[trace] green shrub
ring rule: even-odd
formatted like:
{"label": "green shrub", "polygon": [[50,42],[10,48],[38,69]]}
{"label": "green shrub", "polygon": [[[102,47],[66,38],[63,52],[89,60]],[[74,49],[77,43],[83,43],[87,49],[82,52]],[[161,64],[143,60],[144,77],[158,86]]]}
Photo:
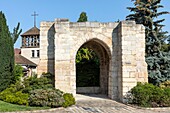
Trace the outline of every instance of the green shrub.
{"label": "green shrub", "polygon": [[23,88],[23,87],[19,81],[18,80],[15,84],[11,84],[9,88],[6,89],[0,93],[0,98],[2,101],[4,97],[5,99],[5,95],[7,95],[11,93],[15,93],[22,90]]}
{"label": "green shrub", "polygon": [[144,83],[146,84],[138,83],[137,86],[131,89],[132,98],[132,102],[135,104],[139,105],[140,106],[147,107],[151,107],[166,106],[170,106],[170,88],[161,88],[157,86],[155,86],[152,84]]}
{"label": "green shrub", "polygon": [[162,99],[162,102],[161,100],[162,103],[161,104],[166,107],[170,107],[170,88],[164,88],[164,97],[160,99]]}
{"label": "green shrub", "polygon": [[42,77],[46,77],[51,83],[53,86],[54,88],[55,86],[55,79],[54,75],[48,72],[46,73],[42,73]]}
{"label": "green shrub", "polygon": [[170,80],[163,82],[160,84],[160,87],[165,88],[163,87],[167,87],[170,88]]}
{"label": "green shrub", "polygon": [[42,77],[38,78],[35,76],[34,77],[26,78],[23,83],[23,84],[25,88],[23,90],[24,93],[29,93],[33,90],[38,89],[43,89],[54,88],[54,86],[52,84],[51,80],[46,77]]}
{"label": "green shrub", "polygon": [[53,107],[57,107],[61,106],[64,101],[63,96],[63,92],[57,89],[38,89],[31,91],[31,93],[29,99],[29,105],[32,106],[41,106],[45,107],[46,106]]}
{"label": "green shrub", "polygon": [[67,107],[75,104],[75,99],[72,94],[68,93],[65,93],[63,96],[63,97],[65,101],[65,102],[61,105],[66,108]]}
{"label": "green shrub", "polygon": [[23,67],[19,65],[15,65],[14,71],[15,81],[20,81],[24,74],[23,71]]}
{"label": "green shrub", "polygon": [[144,85],[140,83],[138,83],[137,86],[132,89],[131,92],[133,96],[133,101],[132,99],[133,103],[143,106],[149,106],[150,104],[148,102],[150,99],[152,92],[152,90],[156,87],[154,85],[146,84]]}
{"label": "green shrub", "polygon": [[38,78],[35,76],[28,78],[24,79],[24,82],[18,81],[14,84],[13,84],[8,88],[4,90],[4,91],[0,93],[0,100],[4,100],[3,101],[15,104],[24,105],[37,106],[41,106],[46,107],[44,106],[53,107],[58,107],[60,106],[67,107],[72,105],[75,104],[75,100],[72,94],[66,93],[65,94],[61,91],[57,89],[54,88],[54,81],[52,81],[52,75],[48,73],[46,73],[41,76],[43,77]]}
{"label": "green shrub", "polygon": [[22,93],[22,91],[17,91],[17,88],[11,87],[6,89],[0,93],[0,100],[2,100],[6,102],[15,104],[24,105],[28,105],[28,96],[30,95]]}

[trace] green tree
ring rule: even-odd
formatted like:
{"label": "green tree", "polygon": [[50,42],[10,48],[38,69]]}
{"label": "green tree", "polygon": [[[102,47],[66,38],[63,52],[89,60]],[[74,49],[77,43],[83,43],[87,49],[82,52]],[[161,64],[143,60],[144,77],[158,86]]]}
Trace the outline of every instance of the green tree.
{"label": "green tree", "polygon": [[100,68],[99,59],[97,55],[92,49],[86,48],[80,48],[78,52],[77,51],[76,60],[76,86],[79,87],[86,87],[95,86],[99,86],[100,83],[99,82]]}
{"label": "green tree", "polygon": [[16,26],[13,30],[13,34],[12,32],[11,36],[13,40],[13,44],[14,42],[14,45],[22,31],[22,29],[20,29],[20,23],[18,23],[17,28]]}
{"label": "green tree", "polygon": [[[19,23],[17,27],[18,28],[13,28],[16,29],[14,33],[13,32],[13,36],[10,34],[9,29],[7,25],[5,16],[1,10],[0,12],[0,91],[1,91],[7,88],[10,84],[15,82],[14,69],[14,43],[20,34],[21,33],[21,29],[20,31],[19,28]],[[14,38],[15,36],[15,40],[14,42]],[[19,32],[17,31],[19,30]]]}
{"label": "green tree", "polygon": [[77,22],[85,22],[89,20],[86,18],[88,18],[85,12],[82,12],[80,15],[80,16]]}
{"label": "green tree", "polygon": [[125,18],[128,20],[132,20],[136,21],[137,24],[142,24],[144,25],[146,30],[145,29],[146,51],[146,61],[148,65],[149,82],[153,83],[154,84],[159,84],[159,83],[164,81],[170,79],[170,55],[167,55],[169,54],[162,51],[161,50],[161,46],[163,42],[162,39],[163,41],[166,37],[166,35],[164,35],[168,32],[165,32],[161,29],[165,26],[161,24],[165,19],[159,19],[160,16],[168,13],[167,11],[163,11],[159,12],[159,9],[164,7],[160,4],[161,2],[161,0],[132,0],[136,2],[134,2],[135,7],[128,7],[129,10],[134,13],[129,15]]}
{"label": "green tree", "polygon": [[97,63],[98,64],[99,64],[99,60],[97,55],[92,49],[84,48],[80,48],[77,53],[76,58],[76,63],[83,63],[93,61]]}
{"label": "green tree", "polygon": [[14,54],[13,41],[10,34],[8,27],[6,23],[6,19],[4,14],[1,11],[0,13],[0,65],[1,63],[0,68],[0,91],[4,90],[5,89],[12,83],[13,83],[14,77]]}
{"label": "green tree", "polygon": [[168,44],[170,44],[170,36],[169,34],[167,38]]}
{"label": "green tree", "polygon": [[[87,86],[99,86],[99,78],[100,68],[99,59],[97,55],[93,50],[88,48],[83,48],[83,47],[79,49],[76,55],[76,84],[78,87]],[[84,22],[88,21],[87,18],[85,11],[84,13],[83,11],[80,15],[80,16],[77,22]]]}
{"label": "green tree", "polygon": [[161,51],[168,52],[170,52],[170,35],[168,35],[163,41],[162,48],[161,46]]}
{"label": "green tree", "polygon": [[[96,54],[92,49],[84,48],[83,47],[79,49],[76,56],[76,63],[82,63],[94,60],[97,62],[99,61],[97,60],[98,58]],[[84,13],[83,11],[80,15],[80,16],[77,22],[84,22],[88,21],[87,18],[85,11]]]}

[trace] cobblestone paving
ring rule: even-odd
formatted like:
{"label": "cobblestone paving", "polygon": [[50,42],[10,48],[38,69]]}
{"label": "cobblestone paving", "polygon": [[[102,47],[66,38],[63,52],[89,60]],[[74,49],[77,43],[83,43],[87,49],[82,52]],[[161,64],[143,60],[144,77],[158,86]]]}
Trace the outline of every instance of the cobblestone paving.
{"label": "cobblestone paving", "polygon": [[22,112],[14,112],[17,113],[170,113],[170,108],[160,109],[147,109],[141,108],[143,109],[137,108],[136,108],[129,106],[126,105],[109,99],[102,95],[77,95],[76,98],[77,103],[74,106],[66,108],[59,108],[47,110],[36,111]]}
{"label": "cobblestone paving", "polygon": [[65,112],[68,113],[170,113],[170,109],[152,109],[154,110],[146,109],[142,109],[131,107],[115,101],[109,99],[102,95],[92,95],[88,96],[82,95],[77,95],[77,102],[75,106],[65,109]]}

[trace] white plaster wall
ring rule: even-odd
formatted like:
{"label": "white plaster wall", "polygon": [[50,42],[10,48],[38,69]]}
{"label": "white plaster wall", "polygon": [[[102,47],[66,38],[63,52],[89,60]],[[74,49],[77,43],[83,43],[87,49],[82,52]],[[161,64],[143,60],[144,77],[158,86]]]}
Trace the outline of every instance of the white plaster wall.
{"label": "white plaster wall", "polygon": [[[37,52],[37,50],[41,50],[38,48],[21,48],[21,55],[24,56],[24,57],[38,65],[39,63],[39,59],[41,58],[37,57],[36,58]],[[36,51],[35,52],[34,54],[35,54],[35,57],[32,57],[32,50]]]}

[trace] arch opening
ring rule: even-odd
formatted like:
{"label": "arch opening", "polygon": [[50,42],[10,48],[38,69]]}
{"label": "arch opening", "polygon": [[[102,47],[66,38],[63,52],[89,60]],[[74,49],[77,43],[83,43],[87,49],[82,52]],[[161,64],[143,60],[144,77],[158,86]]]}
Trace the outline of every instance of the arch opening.
{"label": "arch opening", "polygon": [[92,58],[88,63],[88,61],[84,61],[79,64],[78,64],[76,60],[76,93],[91,94],[103,94],[108,95],[108,90],[109,90],[108,86],[109,82],[109,72],[110,58],[111,56],[108,48],[106,44],[105,44],[101,41],[97,39],[93,39],[88,41],[81,46],[77,52],[76,58],[78,56],[82,53],[82,49],[84,51],[89,51],[92,55],[93,53]]}

